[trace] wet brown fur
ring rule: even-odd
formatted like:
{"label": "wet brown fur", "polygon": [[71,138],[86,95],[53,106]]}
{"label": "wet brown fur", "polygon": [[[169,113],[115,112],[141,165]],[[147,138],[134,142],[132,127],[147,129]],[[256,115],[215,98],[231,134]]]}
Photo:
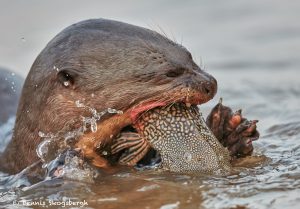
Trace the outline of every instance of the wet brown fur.
{"label": "wet brown fur", "polygon": [[[185,101],[187,92],[189,90],[189,102],[196,104],[207,102],[215,95],[217,87],[216,80],[197,66],[192,59],[191,55],[186,49],[154,31],[120,22],[102,19],[94,19],[81,22],[68,27],[56,36],[39,55],[33,64],[24,84],[21,99],[19,104],[13,138],[6,150],[2,159],[5,163],[1,166],[8,172],[15,173],[38,160],[36,153],[36,147],[43,139],[38,135],[39,131],[56,134],[74,130],[82,125],[82,116],[88,117],[92,115],[85,109],[76,107],[75,101],[79,100],[89,107],[93,107],[99,112],[109,108],[113,108],[124,111],[124,115],[116,115],[107,117],[98,123],[98,131],[94,133],[87,133],[80,140],[78,146],[82,148],[85,156],[100,167],[107,166],[106,161],[95,154],[95,147],[101,142],[109,141],[112,135],[116,134],[124,127],[130,123],[130,114],[133,108],[148,102],[163,101],[168,102]],[[68,86],[62,85],[66,81]],[[90,143],[91,138],[96,139]]]}

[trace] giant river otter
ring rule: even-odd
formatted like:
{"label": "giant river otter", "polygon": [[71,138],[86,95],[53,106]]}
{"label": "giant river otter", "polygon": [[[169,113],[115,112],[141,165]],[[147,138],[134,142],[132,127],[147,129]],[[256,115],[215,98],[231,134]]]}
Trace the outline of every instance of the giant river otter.
{"label": "giant river otter", "polygon": [[[184,166],[183,171],[192,170],[198,167],[193,159],[197,154],[197,150],[213,156],[206,156],[205,161],[209,168],[215,168],[218,155],[225,157],[219,165],[227,165],[229,160],[229,152],[232,157],[252,154],[252,141],[258,138],[258,134],[255,123],[242,118],[240,113],[234,113],[228,108],[219,104],[214,108],[207,121],[208,126],[227,150],[225,150],[213,135],[205,137],[217,146],[208,147],[210,142],[198,141],[194,139],[202,139],[200,133],[203,129],[203,121],[195,122],[200,117],[196,106],[206,102],[213,98],[217,90],[217,82],[213,77],[199,68],[194,62],[190,53],[186,48],[151,30],[116,21],[101,19],[94,19],[81,22],[70,26],[57,35],[36,58],[26,79],[18,108],[16,121],[12,140],[1,158],[1,169],[11,173],[16,173],[35,162],[39,160],[36,150],[43,139],[43,132],[57,137],[82,127],[82,118],[89,118],[99,112],[112,108],[121,114],[107,114],[100,118],[96,119],[92,117],[97,123],[90,123],[91,127],[78,136],[74,147],[80,148],[86,160],[90,161],[92,165],[106,169],[111,166],[110,155],[101,155],[101,151],[109,146],[111,150],[111,156],[118,152],[119,161],[129,165],[133,165],[144,156],[150,147],[156,149],[161,153],[164,164],[168,169],[174,167],[170,159],[174,160],[192,159],[193,169]],[[177,128],[170,129],[165,138],[166,145],[155,146],[154,140],[155,136],[144,129],[148,127],[153,131],[160,129],[161,134],[165,131],[160,124],[172,119],[172,113],[175,118],[186,122],[177,124]],[[183,151],[189,143],[184,140],[190,140],[187,134],[180,138],[176,138],[182,133],[181,129],[190,131],[195,129],[195,136],[191,142],[196,148],[191,150],[192,155],[180,156],[181,146]],[[131,140],[133,135],[134,140],[141,141],[141,136],[150,144],[146,146],[140,143],[135,147]],[[157,123],[149,119],[158,116],[155,111],[162,114],[156,119]],[[174,171],[181,171],[179,166]],[[172,138],[172,130],[176,137]],[[198,153],[201,158],[204,153]],[[167,114],[165,120],[163,114]]]}

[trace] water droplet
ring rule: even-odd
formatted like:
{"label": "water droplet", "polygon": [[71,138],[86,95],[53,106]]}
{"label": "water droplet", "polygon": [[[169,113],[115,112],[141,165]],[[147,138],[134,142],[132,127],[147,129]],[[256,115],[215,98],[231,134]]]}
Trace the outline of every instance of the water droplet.
{"label": "water droplet", "polygon": [[86,118],[83,118],[83,131],[84,133],[87,129],[88,122],[87,122]]}
{"label": "water droplet", "polygon": [[108,152],[107,151],[103,151],[102,153],[104,156],[108,155]]}
{"label": "water droplet", "polygon": [[92,108],[90,108],[90,110],[92,114],[94,117],[97,116],[97,112],[96,109]]}
{"label": "water droplet", "polygon": [[72,131],[74,132],[67,132],[64,137],[65,143],[68,143],[72,142],[75,138],[77,136],[76,131]]}
{"label": "water droplet", "polygon": [[75,103],[77,107],[86,107],[82,104],[84,103],[82,103],[78,100],[76,100]]}
{"label": "water droplet", "polygon": [[45,140],[39,144],[36,150],[36,152],[38,156],[41,160],[45,162],[45,158],[47,154],[49,149],[48,149],[51,142],[51,140]]}
{"label": "water droplet", "polygon": [[101,112],[97,112],[97,110],[96,109],[85,105],[78,100],[76,100],[75,103],[76,106],[80,108],[85,108],[89,110],[92,114],[92,117],[82,117],[83,121],[83,132],[87,130],[88,125],[90,125],[90,128],[92,132],[96,132],[97,130],[97,121],[99,121],[103,115],[107,114],[108,113],[114,113],[121,114],[124,112],[109,108]]}
{"label": "water droplet", "polygon": [[97,132],[97,123],[96,119],[92,118],[91,121],[91,130],[93,133]]}
{"label": "water droplet", "polygon": [[115,113],[114,109],[110,108],[107,109],[108,113]]}
{"label": "water droplet", "polygon": [[22,42],[26,42],[26,40],[23,36],[21,39]]}
{"label": "water droplet", "polygon": [[41,138],[52,138],[52,139],[56,136],[54,134],[50,133],[44,133],[41,131],[39,131],[38,134]]}
{"label": "water droplet", "polygon": [[39,131],[38,134],[39,136],[43,138],[44,136],[45,138],[45,134],[43,132]]}
{"label": "water droplet", "polygon": [[114,114],[115,113],[119,114],[123,114],[123,111],[116,110],[116,109],[109,108],[107,109],[108,113]]}
{"label": "water droplet", "polygon": [[53,70],[57,70],[55,71],[59,72],[59,68],[54,65],[53,68]]}

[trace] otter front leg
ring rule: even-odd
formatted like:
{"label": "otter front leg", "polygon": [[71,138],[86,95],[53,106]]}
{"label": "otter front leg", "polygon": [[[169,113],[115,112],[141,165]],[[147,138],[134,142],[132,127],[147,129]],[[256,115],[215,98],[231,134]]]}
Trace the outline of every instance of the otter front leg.
{"label": "otter front leg", "polygon": [[112,154],[119,153],[117,152],[124,151],[121,156],[119,160],[119,163],[123,165],[127,165],[131,166],[136,165],[136,163],[144,157],[150,148],[150,146],[147,141],[147,140],[143,139],[138,133],[130,132],[121,132],[120,137],[116,138],[114,143],[111,147],[111,150]]}
{"label": "otter front leg", "polygon": [[231,156],[236,158],[251,155],[253,151],[253,147],[252,142],[259,138],[259,133],[256,129],[257,120],[252,121],[242,117],[241,110],[234,112],[229,107],[222,105],[222,99],[220,99],[219,103],[213,108],[211,112],[208,116],[206,122],[214,134],[223,146],[227,147],[230,152]]}

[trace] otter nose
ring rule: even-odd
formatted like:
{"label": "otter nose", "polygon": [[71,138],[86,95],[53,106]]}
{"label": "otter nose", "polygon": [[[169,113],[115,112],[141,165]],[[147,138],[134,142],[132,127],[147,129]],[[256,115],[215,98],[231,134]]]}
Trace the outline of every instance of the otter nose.
{"label": "otter nose", "polygon": [[215,78],[211,76],[210,75],[206,82],[204,82],[202,86],[203,90],[204,93],[207,94],[208,97],[213,98],[215,95],[217,91],[217,82]]}

